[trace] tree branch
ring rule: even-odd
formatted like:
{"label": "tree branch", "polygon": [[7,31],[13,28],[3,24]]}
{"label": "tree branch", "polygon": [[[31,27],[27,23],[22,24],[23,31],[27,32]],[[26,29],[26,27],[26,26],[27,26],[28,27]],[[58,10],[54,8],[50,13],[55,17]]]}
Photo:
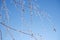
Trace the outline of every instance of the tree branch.
{"label": "tree branch", "polygon": [[5,23],[1,22],[0,23],[1,24],[5,27],[17,32],[18,32],[28,35],[32,37],[36,40],[37,40],[37,39],[32,32],[32,34],[31,34],[24,32],[20,30],[17,30],[6,25]]}

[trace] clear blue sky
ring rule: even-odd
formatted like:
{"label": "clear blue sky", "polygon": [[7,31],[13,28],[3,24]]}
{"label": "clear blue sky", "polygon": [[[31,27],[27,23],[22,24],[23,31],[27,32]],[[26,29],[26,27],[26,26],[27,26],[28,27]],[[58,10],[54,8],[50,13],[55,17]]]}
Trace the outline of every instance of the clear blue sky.
{"label": "clear blue sky", "polygon": [[[20,5],[17,5],[17,8],[15,7],[15,5],[12,0],[6,0],[6,6],[7,6],[8,10],[9,13],[8,14],[9,14],[9,22],[7,22],[6,18],[5,18],[6,16],[5,16],[5,12],[4,9],[1,10],[2,4],[1,0],[0,0],[0,12],[2,16],[2,19],[0,19],[0,22],[5,20],[6,25],[11,26],[13,28],[18,30],[21,30],[23,31],[29,33],[29,30],[32,30],[32,31],[35,35],[37,37],[38,40],[60,40],[60,0],[36,0],[36,1],[32,0],[31,4],[32,3],[33,7],[32,25],[30,20],[30,14],[29,14],[28,1],[27,0],[24,0],[25,3],[24,3],[24,5],[25,6],[24,9],[25,9],[24,17],[25,19],[24,19],[24,22],[22,23],[22,20],[21,20],[21,14],[23,13],[21,12],[21,6]],[[27,35],[10,30],[9,30],[9,32],[12,33],[15,39],[15,40],[34,40],[34,39]],[[6,29],[0,24],[0,30],[2,31],[2,40],[12,40],[12,38],[11,37],[10,34],[6,31]],[[36,7],[35,5],[38,5],[38,8],[37,8],[41,15],[40,16],[37,16],[35,15],[37,13],[36,10],[34,9],[34,7]],[[53,25],[54,25],[55,29],[56,29],[56,32],[54,32],[54,30],[53,30],[54,28],[53,28]],[[41,39],[41,37],[38,36],[38,34],[43,36],[42,37],[43,39]],[[44,15],[47,13],[49,16]],[[27,25],[24,25],[23,23],[27,24]],[[18,0],[17,1],[18,2]],[[52,25],[52,24],[54,24]]]}

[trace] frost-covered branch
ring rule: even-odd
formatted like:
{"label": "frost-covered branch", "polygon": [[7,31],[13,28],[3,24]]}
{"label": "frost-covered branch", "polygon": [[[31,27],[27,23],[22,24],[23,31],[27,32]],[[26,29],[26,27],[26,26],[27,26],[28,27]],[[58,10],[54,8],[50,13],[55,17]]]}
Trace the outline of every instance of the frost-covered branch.
{"label": "frost-covered branch", "polygon": [[22,30],[17,30],[13,28],[11,28],[11,27],[6,25],[5,23],[1,22],[0,23],[1,24],[5,27],[14,31],[22,33],[28,35],[32,37],[36,40],[38,39],[33,35],[35,34],[31,33],[31,34],[21,31]]}

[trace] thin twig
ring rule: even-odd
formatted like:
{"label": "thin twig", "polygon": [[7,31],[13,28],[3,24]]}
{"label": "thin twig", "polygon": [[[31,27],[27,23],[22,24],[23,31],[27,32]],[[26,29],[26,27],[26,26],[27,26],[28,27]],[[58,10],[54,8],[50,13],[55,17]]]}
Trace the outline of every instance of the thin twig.
{"label": "thin twig", "polygon": [[22,24],[26,26],[25,19],[25,15],[24,17],[25,13],[24,5],[24,1],[22,0],[20,0],[21,8],[21,16]]}
{"label": "thin twig", "polygon": [[0,29],[0,40],[2,40],[2,31]]}
{"label": "thin twig", "polygon": [[32,0],[28,0],[28,5],[30,13],[30,19],[32,25],[32,15],[33,17],[32,8]]}
{"label": "thin twig", "polygon": [[2,19],[2,16],[0,12],[0,19]]}
{"label": "thin twig", "polygon": [[6,5],[5,1],[7,0],[2,0],[2,7],[5,12],[5,17],[8,22],[9,22],[9,17],[8,12],[9,14],[8,9],[6,6]]}

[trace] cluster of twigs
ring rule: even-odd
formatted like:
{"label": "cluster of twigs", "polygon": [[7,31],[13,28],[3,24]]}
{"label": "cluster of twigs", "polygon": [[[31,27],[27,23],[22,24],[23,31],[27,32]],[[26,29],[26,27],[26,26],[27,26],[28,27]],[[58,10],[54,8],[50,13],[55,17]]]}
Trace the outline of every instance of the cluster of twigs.
{"label": "cluster of twigs", "polygon": [[[9,29],[13,30],[13,31],[19,32],[28,35],[32,37],[36,40],[38,39],[34,35],[33,33],[30,34],[22,31],[20,30],[16,30],[16,29],[10,27],[10,26],[7,26],[5,23],[2,22],[0,22],[1,25],[3,25],[3,26],[7,31],[10,34],[13,40],[15,40],[12,34],[9,32]],[[1,31],[0,31],[1,32]],[[2,34],[2,33],[1,33]],[[2,36],[1,37],[2,37]]]}
{"label": "cluster of twigs", "polygon": [[[41,16],[47,18],[47,19],[50,23],[52,21],[48,18],[50,17],[48,14],[42,13],[41,12],[38,8],[39,8],[39,5],[34,5],[30,2],[33,0],[28,0],[28,4],[30,15],[30,20],[32,24],[32,19],[33,15],[32,10],[35,10],[36,11],[35,15],[40,17],[38,18],[41,18]],[[32,34],[24,32],[23,31],[12,28],[8,25],[7,26],[4,22],[0,22],[1,26],[2,24],[3,26],[11,37],[13,39],[11,40],[15,40],[15,38],[14,38],[12,33],[9,32],[9,28],[10,29],[17,32],[28,35],[32,37],[36,40],[37,40],[36,35],[35,37],[34,33],[30,33]],[[20,0],[20,2],[16,2],[16,0],[13,0],[14,3],[17,8],[17,4],[21,5],[21,13],[22,11],[21,15],[21,19],[23,24],[26,24],[24,23],[25,21],[24,15],[25,11],[24,6],[25,8],[24,4],[24,0]],[[7,8],[5,0],[2,0],[2,9],[4,9],[5,13],[6,20],[9,21],[9,15],[8,8]],[[0,29],[0,40],[2,40],[2,31]],[[53,27],[52,26],[53,30],[54,31],[56,32],[56,30],[54,26],[55,25],[51,24]],[[3,17],[0,13],[0,19]]]}

